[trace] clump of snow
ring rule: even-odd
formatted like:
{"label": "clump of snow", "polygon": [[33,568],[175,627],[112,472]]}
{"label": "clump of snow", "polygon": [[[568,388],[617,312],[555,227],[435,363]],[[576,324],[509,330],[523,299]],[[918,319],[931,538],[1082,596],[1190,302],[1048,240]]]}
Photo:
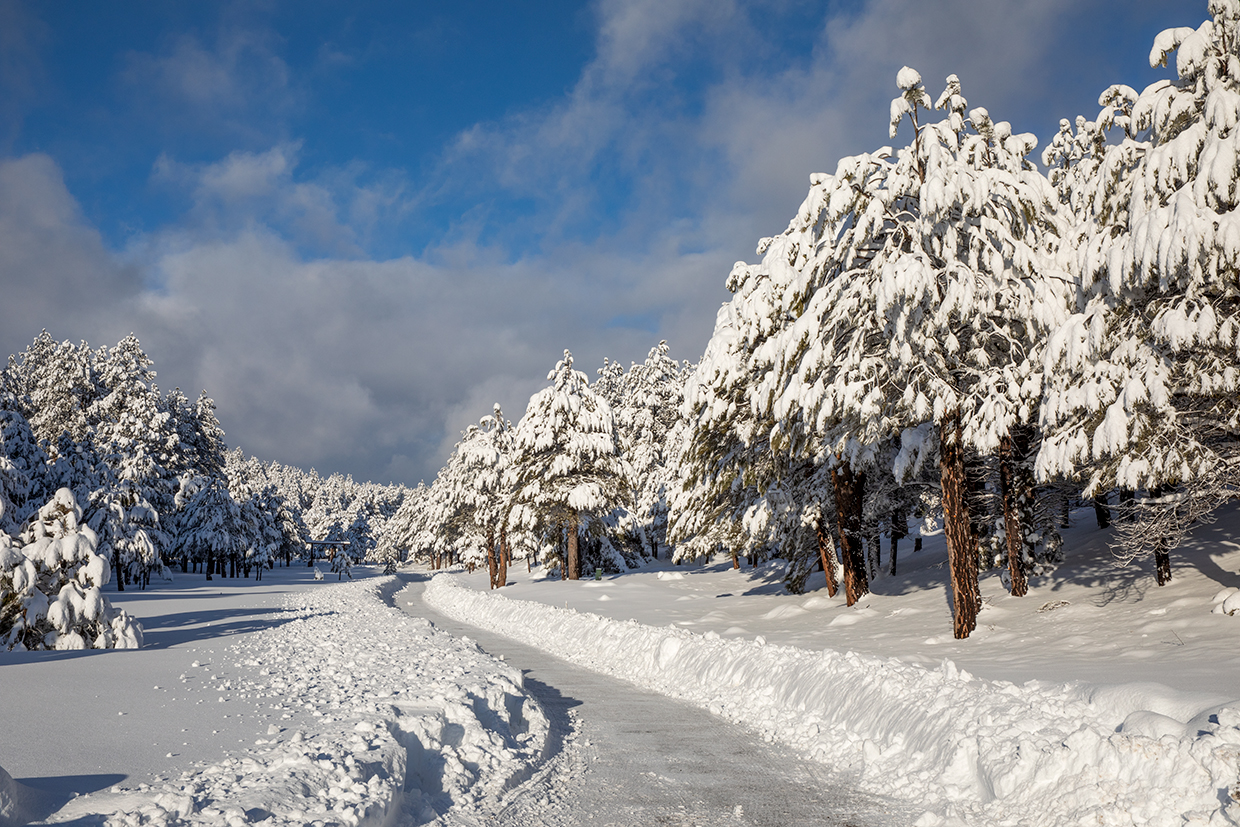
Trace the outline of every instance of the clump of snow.
{"label": "clump of snow", "polygon": [[661,628],[515,599],[496,600],[438,575],[425,592],[428,603],[451,617],[484,626],[579,664],[697,704],[842,769],[853,768],[863,789],[916,801],[927,810],[919,824],[1194,824],[1235,823],[1240,809],[1231,796],[1240,783],[1240,704],[1201,711],[1186,724],[1183,711],[1149,686],[1090,691],[1079,686],[980,680],[945,658],[937,669],[853,652],[815,651],[696,634],[674,627]]}
{"label": "clump of snow", "polygon": [[1234,616],[1240,608],[1240,588],[1233,588],[1235,587],[1222,590],[1216,594],[1213,600],[1214,606],[1211,613],[1229,615]]}
{"label": "clump of snow", "polygon": [[178,779],[79,797],[55,814],[53,822],[103,814],[107,825],[179,825],[294,824],[387,825],[400,815],[416,824],[434,820],[452,808],[496,795],[525,773],[544,748],[549,723],[539,707],[524,692],[521,673],[484,654],[476,646],[436,630],[426,621],[409,617],[380,601],[380,591],[396,582],[391,576],[296,593],[287,598],[282,622],[233,647],[228,658],[254,670],[233,689],[266,697],[274,710],[313,709],[312,723],[287,732],[274,724],[250,748],[184,772]]}

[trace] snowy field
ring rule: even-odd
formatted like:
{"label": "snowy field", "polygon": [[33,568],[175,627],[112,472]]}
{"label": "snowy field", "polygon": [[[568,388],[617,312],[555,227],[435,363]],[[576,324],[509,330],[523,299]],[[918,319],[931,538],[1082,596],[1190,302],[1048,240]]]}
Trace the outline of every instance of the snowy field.
{"label": "snowy field", "polygon": [[1146,567],[1116,569],[1106,545],[1110,532],[1096,530],[1091,511],[1080,511],[1065,534],[1068,560],[1053,573],[1033,579],[1027,598],[1009,598],[996,575],[982,577],[985,604],[975,636],[962,642],[952,639],[943,539],[931,535],[920,553],[905,552],[897,577],[879,577],[870,596],[851,608],[827,598],[820,573],[803,596],[783,593],[777,565],[734,571],[726,561],[701,569],[665,565],[578,583],[546,580],[517,566],[502,597],[488,594],[486,574],[438,576],[427,592],[428,603],[448,614],[473,621],[578,663],[699,704],[829,763],[857,771],[863,788],[925,805],[920,825],[1235,824],[1240,815],[1240,656],[1235,648],[1240,618],[1219,611],[1240,584],[1240,514],[1229,511],[1174,555],[1174,582],[1158,589]]}
{"label": "snowy field", "polygon": [[304,568],[271,571],[261,584],[187,576],[145,591],[109,595],[146,623],[148,648],[136,652],[30,653],[0,655],[0,712],[0,826],[44,819],[55,824],[358,824],[425,823],[521,781],[543,749],[547,720],[524,693],[520,674],[464,642],[384,604],[399,582],[394,578],[315,582]]}

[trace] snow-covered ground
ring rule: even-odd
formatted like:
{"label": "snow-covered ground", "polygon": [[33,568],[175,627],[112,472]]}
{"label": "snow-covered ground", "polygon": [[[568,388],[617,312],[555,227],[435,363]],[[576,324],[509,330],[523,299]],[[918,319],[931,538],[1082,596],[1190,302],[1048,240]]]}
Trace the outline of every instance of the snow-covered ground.
{"label": "snow-covered ground", "polygon": [[906,549],[897,577],[879,577],[872,595],[852,608],[827,598],[820,573],[803,596],[784,594],[776,566],[733,571],[726,561],[701,569],[663,565],[595,581],[554,582],[516,567],[503,594],[486,594],[486,573],[437,577],[426,596],[439,611],[495,630],[582,664],[700,704],[834,765],[856,769],[865,789],[925,804],[921,824],[1233,824],[1240,818],[1240,659],[1235,648],[1240,618],[1215,611],[1240,584],[1240,515],[1231,510],[1174,555],[1175,580],[1158,589],[1147,567],[1117,568],[1106,547],[1109,532],[1095,529],[1091,511],[1080,511],[1066,532],[1067,562],[1051,574],[1033,578],[1027,598],[1009,598],[996,575],[982,577],[985,606],[975,636],[963,642],[952,639],[943,540],[932,535],[915,556]]}
{"label": "snow-covered ground", "polygon": [[[543,751],[547,719],[522,689],[522,675],[464,642],[386,605],[383,598],[400,584],[392,577],[338,584],[334,578],[315,583],[306,569],[277,569],[261,584],[193,577],[114,597],[146,622],[149,648],[138,652],[30,653],[0,657],[4,704],[0,706],[0,768],[0,826],[39,819],[80,824],[356,824],[424,823],[520,781]],[[71,791],[90,793],[66,801]]]}

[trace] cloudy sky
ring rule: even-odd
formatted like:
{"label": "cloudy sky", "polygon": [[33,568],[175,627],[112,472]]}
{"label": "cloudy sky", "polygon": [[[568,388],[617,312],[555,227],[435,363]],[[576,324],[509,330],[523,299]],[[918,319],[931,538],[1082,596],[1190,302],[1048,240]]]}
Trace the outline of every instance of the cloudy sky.
{"label": "cloudy sky", "polygon": [[1198,25],[1206,15],[1205,0],[666,0],[387,2],[0,2],[0,355],[24,349],[44,327],[56,338],[111,344],[134,331],[155,361],[161,387],[212,394],[230,442],[262,458],[387,482],[430,482],[463,427],[500,402],[514,421],[565,347],[592,377],[605,356],[628,365],[666,338],[676,358],[696,360],[705,346],[732,262],[752,258],[758,238],[781,232],[803,198],[811,172],[833,171],[839,157],[887,145],[886,115],[896,72],[905,63],[921,71],[935,97],[947,73],[959,74],[968,101],[1047,141],[1061,117],[1096,114],[1098,93],[1113,82],[1144,86],[1168,72],[1146,66],[1152,38],[1164,27]]}

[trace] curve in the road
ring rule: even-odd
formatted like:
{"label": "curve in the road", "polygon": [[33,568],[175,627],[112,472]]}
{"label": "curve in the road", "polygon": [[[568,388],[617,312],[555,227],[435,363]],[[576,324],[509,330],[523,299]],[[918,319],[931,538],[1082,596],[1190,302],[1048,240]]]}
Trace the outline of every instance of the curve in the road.
{"label": "curve in the road", "polygon": [[827,768],[780,747],[699,708],[590,671],[487,630],[451,620],[428,607],[422,599],[424,577],[405,574],[410,586],[394,596],[394,605],[414,616],[427,618],[444,631],[476,641],[481,648],[524,672],[526,689],[541,704],[552,724],[547,760],[526,781],[479,814],[485,824],[526,827],[670,825],[791,827],[827,825],[858,827],[907,823],[909,814],[897,805],[861,794]]}

